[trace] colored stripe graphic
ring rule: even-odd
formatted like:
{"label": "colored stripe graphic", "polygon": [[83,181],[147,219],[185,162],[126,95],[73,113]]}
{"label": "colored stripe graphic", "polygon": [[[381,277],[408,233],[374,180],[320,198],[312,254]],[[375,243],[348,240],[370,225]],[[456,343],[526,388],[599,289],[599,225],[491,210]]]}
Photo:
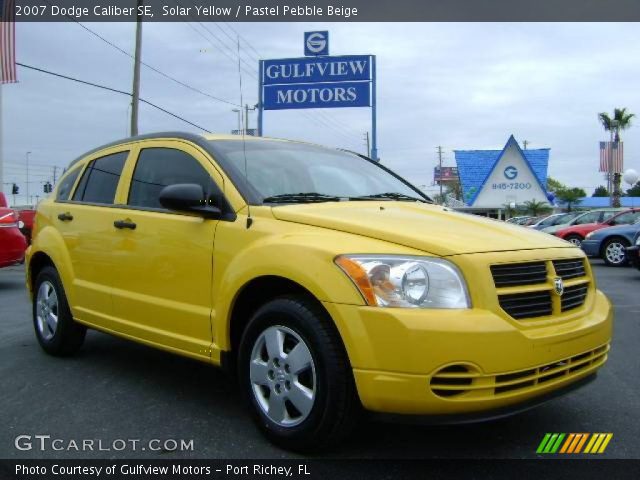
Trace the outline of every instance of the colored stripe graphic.
{"label": "colored stripe graphic", "polygon": [[536,451],[536,453],[543,453],[544,448],[546,444],[551,436],[551,434],[550,433],[546,433],[538,447]]}
{"label": "colored stripe graphic", "polygon": [[577,454],[581,453],[590,454],[602,454],[606,449],[613,436],[613,433],[572,433],[568,434],[562,433],[546,433],[543,438],[538,447],[535,453],[542,454],[553,454],[557,453],[564,454]]}

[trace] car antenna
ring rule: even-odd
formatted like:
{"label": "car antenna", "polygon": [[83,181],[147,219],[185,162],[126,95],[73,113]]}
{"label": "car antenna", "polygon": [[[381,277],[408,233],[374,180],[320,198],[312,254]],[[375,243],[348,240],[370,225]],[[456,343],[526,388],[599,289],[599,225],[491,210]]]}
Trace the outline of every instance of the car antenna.
{"label": "car antenna", "polygon": [[[248,125],[248,108],[244,110],[244,121],[239,133],[241,134],[244,160],[244,165],[245,181],[249,184],[248,176],[246,148],[245,130]],[[238,70],[239,78],[240,110],[242,119],[243,103],[243,92],[242,75],[240,49],[240,37],[238,33],[237,40]],[[246,229],[250,228],[253,222],[250,210],[250,202],[247,200],[247,212]]]}

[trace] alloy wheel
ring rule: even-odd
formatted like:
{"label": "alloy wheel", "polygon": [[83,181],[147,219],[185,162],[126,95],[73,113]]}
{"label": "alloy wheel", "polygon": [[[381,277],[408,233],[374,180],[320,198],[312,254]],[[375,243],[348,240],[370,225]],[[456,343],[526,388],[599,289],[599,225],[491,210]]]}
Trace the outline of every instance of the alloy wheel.
{"label": "alloy wheel", "polygon": [[56,333],[58,325],[59,305],[57,293],[53,285],[48,281],[43,281],[38,290],[36,300],[36,315],[38,331],[43,339],[47,341],[51,340]]}
{"label": "alloy wheel", "polygon": [[605,254],[608,261],[612,264],[618,264],[624,263],[626,258],[625,247],[621,243],[617,242],[613,242],[606,246]]}
{"label": "alloy wheel", "polygon": [[315,364],[309,348],[301,336],[288,327],[277,325],[266,329],[257,337],[251,353],[249,373],[252,391],[256,401],[263,412],[272,422],[282,427],[293,427],[303,422],[310,414],[315,402],[317,385]]}

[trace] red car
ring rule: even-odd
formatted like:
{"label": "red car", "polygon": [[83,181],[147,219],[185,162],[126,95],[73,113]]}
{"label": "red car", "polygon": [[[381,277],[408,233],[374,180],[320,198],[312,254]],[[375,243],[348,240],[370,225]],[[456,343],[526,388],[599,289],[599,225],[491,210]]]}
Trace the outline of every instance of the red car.
{"label": "red car", "polygon": [[588,234],[594,231],[613,226],[620,225],[626,225],[634,223],[640,216],[640,209],[633,208],[625,210],[600,223],[589,223],[572,225],[557,231],[553,234],[576,245],[580,246],[582,242]]}
{"label": "red car", "polygon": [[23,261],[27,244],[26,239],[19,229],[19,225],[20,221],[18,215],[13,209],[7,208],[7,203],[4,196],[0,191],[0,268],[12,265]]}

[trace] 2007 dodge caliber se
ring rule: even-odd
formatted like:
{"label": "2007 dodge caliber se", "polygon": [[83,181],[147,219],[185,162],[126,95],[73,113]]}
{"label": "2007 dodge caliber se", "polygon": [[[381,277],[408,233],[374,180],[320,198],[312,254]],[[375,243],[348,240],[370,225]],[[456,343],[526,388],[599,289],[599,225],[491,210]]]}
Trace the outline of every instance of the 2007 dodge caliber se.
{"label": "2007 dodge caliber se", "polygon": [[69,355],[80,348],[88,327],[224,367],[238,374],[240,387],[261,430],[278,445],[303,451],[332,446],[347,433],[360,411],[418,416],[443,423],[491,418],[519,411],[588,382],[607,359],[612,330],[612,306],[597,286],[582,250],[544,233],[451,211],[434,204],[417,189],[386,168],[356,154],[283,140],[167,133],[135,137],[101,147],[72,162],[52,196],[39,204],[33,242],[28,252],[27,284],[32,296],[35,332],[42,348],[52,355]]}

